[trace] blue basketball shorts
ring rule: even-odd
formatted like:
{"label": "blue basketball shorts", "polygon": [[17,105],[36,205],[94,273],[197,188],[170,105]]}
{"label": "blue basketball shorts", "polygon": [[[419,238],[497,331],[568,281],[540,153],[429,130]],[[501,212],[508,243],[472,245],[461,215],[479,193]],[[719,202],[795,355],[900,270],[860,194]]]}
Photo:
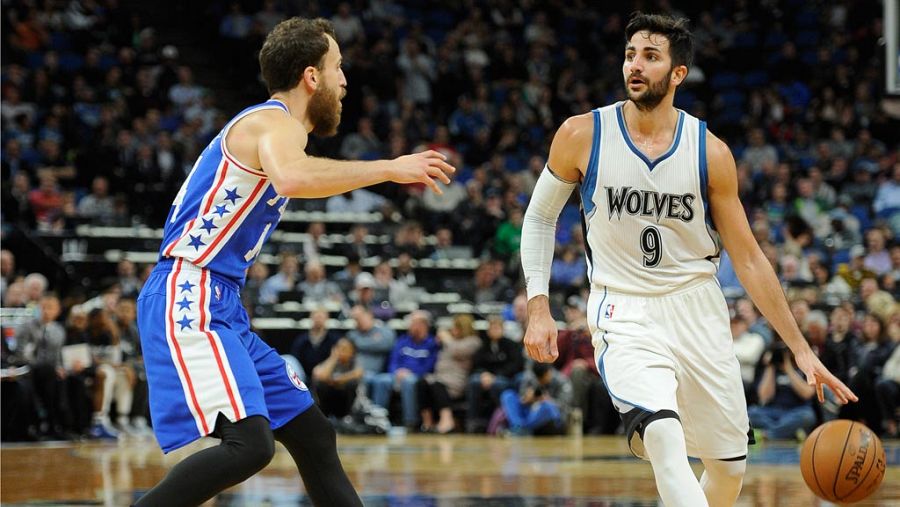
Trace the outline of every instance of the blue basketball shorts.
{"label": "blue basketball shorts", "polygon": [[161,261],[147,280],[138,299],[138,323],[149,389],[151,415],[154,432],[163,451],[167,453],[213,432],[219,413],[234,422],[253,415],[265,416],[275,430],[313,405],[313,399],[307,387],[276,351],[250,330],[250,323],[239,296],[239,286],[233,281],[180,259]]}

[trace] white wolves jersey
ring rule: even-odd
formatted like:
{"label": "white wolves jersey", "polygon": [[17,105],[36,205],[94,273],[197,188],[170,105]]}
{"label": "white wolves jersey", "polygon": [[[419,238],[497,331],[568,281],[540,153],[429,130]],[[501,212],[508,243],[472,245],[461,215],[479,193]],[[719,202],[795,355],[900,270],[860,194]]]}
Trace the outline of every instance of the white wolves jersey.
{"label": "white wolves jersey", "polygon": [[594,133],[589,162],[581,187],[589,278],[594,287],[605,287],[618,292],[649,295],[658,295],[686,285],[696,279],[713,277],[718,269],[719,241],[712,229],[707,196],[706,124],[680,110],[672,146],[653,162],[635,146],[628,135],[621,102],[593,111]]}
{"label": "white wolves jersey", "polygon": [[200,155],[175,198],[165,225],[163,241],[160,250],[160,260],[167,258],[183,258],[193,264],[229,278],[242,285],[246,270],[253,262],[261,247],[276,227],[288,203],[289,198],[278,195],[264,172],[241,165],[226,149],[224,140],[231,126],[246,115],[265,109],[279,109],[288,114],[287,105],[275,99],[246,109],[233,118],[209,144]]}

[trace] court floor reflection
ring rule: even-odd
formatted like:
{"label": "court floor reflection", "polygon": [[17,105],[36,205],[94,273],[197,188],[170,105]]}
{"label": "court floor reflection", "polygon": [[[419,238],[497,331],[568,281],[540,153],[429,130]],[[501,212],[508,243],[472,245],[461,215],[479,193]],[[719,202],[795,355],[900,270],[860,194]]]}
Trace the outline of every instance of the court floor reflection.
{"label": "court floor reflection", "polygon": [[[453,435],[447,436],[415,435],[402,437],[339,437],[339,448],[345,467],[367,506],[565,506],[642,507],[659,505],[649,464],[632,458],[620,437],[550,438],[500,438]],[[36,445],[3,445],[0,455],[0,501],[4,505],[128,505],[156,483],[178,460],[204,446],[215,445],[216,440],[203,441],[165,456],[151,440],[128,440],[115,443],[55,443]],[[738,506],[823,506],[804,485],[797,463],[800,445],[769,443],[751,449],[749,470]],[[309,505],[294,465],[286,451],[280,447],[274,460],[262,473],[217,497],[212,506],[296,506]],[[900,506],[900,441],[886,442],[889,467],[883,486],[871,499],[856,505],[867,507]]]}

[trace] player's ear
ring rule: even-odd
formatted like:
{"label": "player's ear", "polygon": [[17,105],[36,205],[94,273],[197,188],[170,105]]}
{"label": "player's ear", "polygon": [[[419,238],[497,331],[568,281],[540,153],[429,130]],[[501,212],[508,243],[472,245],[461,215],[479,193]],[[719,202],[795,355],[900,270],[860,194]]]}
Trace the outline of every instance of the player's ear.
{"label": "player's ear", "polygon": [[309,66],[304,69],[301,79],[305,86],[308,92],[313,92],[317,89],[318,83],[318,71],[314,66]]}
{"label": "player's ear", "polygon": [[672,72],[671,79],[672,84],[676,86],[682,84],[688,73],[688,67],[684,65],[679,65],[674,67]]}

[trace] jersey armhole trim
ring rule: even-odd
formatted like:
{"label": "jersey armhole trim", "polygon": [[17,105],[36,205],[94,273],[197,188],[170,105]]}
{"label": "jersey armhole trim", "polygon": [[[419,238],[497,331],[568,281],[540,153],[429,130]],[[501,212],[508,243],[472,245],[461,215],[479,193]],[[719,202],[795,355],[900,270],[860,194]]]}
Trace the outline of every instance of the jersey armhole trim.
{"label": "jersey armhole trim", "polygon": [[707,129],[705,121],[699,120],[699,135],[698,139],[699,153],[699,172],[701,196],[705,212],[708,220],[711,219],[709,211],[708,188],[708,166],[706,148],[706,139]]}
{"label": "jersey armhole trim", "polygon": [[601,132],[602,124],[600,110],[595,108],[592,112],[594,125],[591,149],[587,166],[581,188],[581,198],[585,216],[589,216],[593,212],[595,205],[593,198],[596,188],[599,167],[599,160],[601,140]]}
{"label": "jersey armhole trim", "polygon": [[236,157],[231,154],[227,147],[226,139],[231,127],[245,117],[258,111],[275,109],[280,110],[288,114],[286,107],[281,101],[273,100],[265,103],[257,107],[251,107],[241,113],[229,122],[223,130],[220,143],[223,156],[240,169],[265,179],[268,179],[266,173],[259,169],[252,168],[245,164],[238,161]]}

